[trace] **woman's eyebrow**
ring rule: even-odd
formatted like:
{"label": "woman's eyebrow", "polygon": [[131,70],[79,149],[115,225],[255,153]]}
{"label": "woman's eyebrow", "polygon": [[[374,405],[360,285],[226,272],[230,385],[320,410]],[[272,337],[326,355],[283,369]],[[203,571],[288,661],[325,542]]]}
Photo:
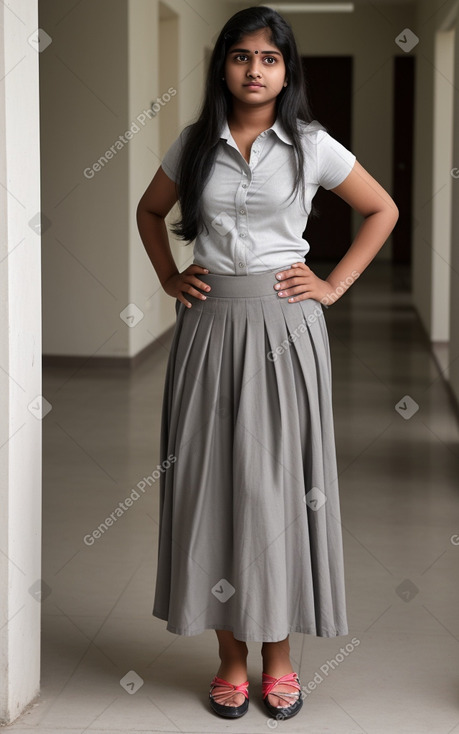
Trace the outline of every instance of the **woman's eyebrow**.
{"label": "woman's eyebrow", "polygon": [[[251,53],[251,51],[247,49],[237,48],[239,49],[233,49],[228,52],[231,53],[242,52],[245,53]],[[270,51],[267,50],[259,52],[263,54],[268,54],[272,55],[276,54],[277,55],[281,55],[281,53],[277,51]]]}

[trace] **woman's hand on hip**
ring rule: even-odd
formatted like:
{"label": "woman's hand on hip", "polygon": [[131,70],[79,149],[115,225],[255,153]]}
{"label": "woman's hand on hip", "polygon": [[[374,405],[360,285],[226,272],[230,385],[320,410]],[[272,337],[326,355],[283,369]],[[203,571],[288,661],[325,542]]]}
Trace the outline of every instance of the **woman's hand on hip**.
{"label": "woman's hand on hip", "polygon": [[279,297],[286,298],[290,302],[297,302],[311,298],[316,300],[325,305],[335,301],[329,297],[333,292],[333,288],[329,282],[321,279],[303,262],[294,263],[289,269],[287,269],[275,274],[278,279],[281,276],[278,283],[273,287],[277,290]]}
{"label": "woman's hand on hip", "polygon": [[177,299],[188,307],[193,306],[186,298],[184,294],[187,293],[202,300],[206,299],[206,296],[196,289],[200,288],[205,291],[210,291],[211,289],[209,285],[198,278],[198,273],[209,273],[207,269],[196,264],[192,264],[186,268],[183,272],[177,273],[168,278],[162,285],[165,292],[169,295]]}

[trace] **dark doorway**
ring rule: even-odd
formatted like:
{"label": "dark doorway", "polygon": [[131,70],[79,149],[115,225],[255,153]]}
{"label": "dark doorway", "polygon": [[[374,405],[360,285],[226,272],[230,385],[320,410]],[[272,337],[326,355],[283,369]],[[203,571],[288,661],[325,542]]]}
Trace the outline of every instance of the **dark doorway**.
{"label": "dark doorway", "polygon": [[[352,94],[353,60],[352,56],[303,56],[302,60],[306,81],[306,89],[314,117],[326,128],[328,132],[346,147],[352,151]],[[338,261],[345,253],[351,244],[352,230],[352,211],[348,204],[331,192],[320,187],[313,201],[318,216],[310,216],[303,237],[310,243],[310,250],[307,255],[307,262],[326,260]]]}
{"label": "dark doorway", "polygon": [[415,56],[395,56],[393,81],[394,85],[393,127],[393,198],[399,209],[399,219],[392,235],[392,259],[394,263],[411,263],[412,217],[413,142]]}

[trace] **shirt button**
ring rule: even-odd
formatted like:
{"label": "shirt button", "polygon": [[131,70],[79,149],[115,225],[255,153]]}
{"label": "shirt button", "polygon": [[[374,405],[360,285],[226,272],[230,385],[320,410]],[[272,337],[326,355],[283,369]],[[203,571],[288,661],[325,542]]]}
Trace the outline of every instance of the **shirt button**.
{"label": "shirt button", "polygon": [[246,236],[246,235],[243,231],[241,234],[240,232],[240,237],[243,238],[247,237]]}
{"label": "shirt button", "polygon": [[240,268],[244,267],[244,263],[243,262],[239,262],[238,264]]}
{"label": "shirt button", "polygon": [[244,214],[246,213],[245,210],[246,209],[240,209],[239,212],[240,214]]}
{"label": "shirt button", "polygon": [[247,188],[248,186],[248,184],[244,184],[246,183],[242,184],[242,188]]}

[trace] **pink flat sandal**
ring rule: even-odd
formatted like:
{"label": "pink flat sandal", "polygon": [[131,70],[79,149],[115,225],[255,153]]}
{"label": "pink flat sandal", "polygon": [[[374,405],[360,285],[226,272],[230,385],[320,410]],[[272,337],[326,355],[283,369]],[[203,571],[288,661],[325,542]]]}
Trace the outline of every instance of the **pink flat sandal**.
{"label": "pink flat sandal", "polygon": [[[300,681],[296,672],[289,673],[277,679],[263,672],[262,675],[262,687],[263,701],[270,714],[275,718],[281,719],[293,717],[301,708],[303,704],[303,700],[301,696],[301,688]],[[289,706],[274,706],[269,703],[267,697],[270,693],[283,697],[295,697],[296,700]],[[273,690],[278,683],[286,683],[296,688],[297,691],[288,692],[280,691],[276,694]]]}
{"label": "pink flat sandal", "polygon": [[[243,715],[247,712],[249,703],[249,696],[248,692],[249,680],[242,684],[236,685],[232,684],[225,680],[217,676],[215,676],[211,682],[211,686],[209,694],[209,698],[211,707],[218,715],[229,718],[237,718]],[[231,706],[219,703],[213,698],[212,693],[213,689],[217,686],[227,687],[229,690],[226,692],[222,691],[220,695],[230,698],[236,692],[242,692],[246,698],[240,706]]]}

